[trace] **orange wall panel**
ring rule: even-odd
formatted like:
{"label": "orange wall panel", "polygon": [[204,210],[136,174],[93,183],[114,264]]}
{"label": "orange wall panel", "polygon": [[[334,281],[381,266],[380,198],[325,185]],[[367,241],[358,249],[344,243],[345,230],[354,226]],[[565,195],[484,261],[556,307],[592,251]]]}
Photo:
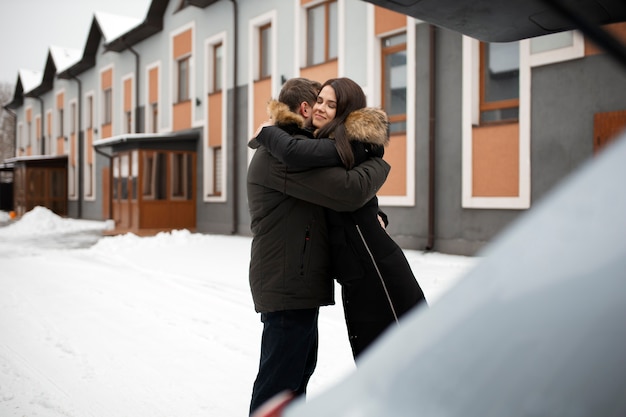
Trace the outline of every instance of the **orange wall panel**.
{"label": "orange wall panel", "polygon": [[158,95],[159,91],[158,86],[158,82],[159,68],[157,67],[151,69],[148,76],[149,80],[149,103],[156,103],[158,100]]}
{"label": "orange wall panel", "polygon": [[101,135],[102,139],[111,137],[112,135],[112,124],[101,125]]}
{"label": "orange wall panel", "polygon": [[173,104],[173,130],[177,131],[189,129],[191,128],[191,104],[192,102],[188,100],[184,102]]}
{"label": "orange wall panel", "polygon": [[129,78],[124,81],[124,111],[131,111],[132,109],[132,88],[133,88],[132,84],[132,79]]}
{"label": "orange wall panel", "polygon": [[222,103],[223,93],[221,92],[208,95],[208,113],[207,117],[208,123],[208,145],[212,147],[221,146],[222,144],[222,134],[223,130],[222,123]]}
{"label": "orange wall panel", "polygon": [[406,16],[400,13],[395,12],[388,9],[377,6],[375,6],[375,34],[378,35],[402,28],[406,27]]}
{"label": "orange wall panel", "polygon": [[472,196],[477,197],[519,197],[519,123],[489,126],[484,126],[473,128],[472,154]]}
{"label": "orange wall panel", "polygon": [[56,155],[62,155],[65,153],[65,149],[64,142],[65,142],[64,138],[60,137],[62,138],[57,138],[57,144]]}
{"label": "orange wall panel", "polygon": [[385,149],[384,160],[391,165],[391,171],[386,181],[383,186],[377,194],[381,196],[405,196],[407,193],[407,167],[406,163],[407,141],[406,135],[392,135],[390,139],[390,144]]}
{"label": "orange wall panel", "polygon": [[105,90],[112,87],[113,70],[109,69],[101,73],[101,86],[102,90]]}
{"label": "orange wall panel", "polygon": [[32,107],[31,109],[30,107],[26,109],[26,112],[25,116],[26,122],[31,122],[32,120]]}
{"label": "orange wall panel", "polygon": [[187,54],[191,53],[192,47],[192,30],[190,29],[175,36],[173,42],[173,58],[176,59]]}
{"label": "orange wall panel", "polygon": [[264,121],[268,120],[269,118],[267,111],[267,105],[269,100],[272,99],[271,92],[271,79],[269,78],[254,83],[254,106],[253,104],[254,114],[253,126],[254,130]]}
{"label": "orange wall panel", "polygon": [[63,109],[64,107],[64,95],[63,93],[59,93],[56,97],[56,105],[58,109]]}
{"label": "orange wall panel", "polygon": [[314,66],[301,69],[301,77],[303,77],[323,83],[327,80],[332,78],[336,78],[338,74],[338,60],[333,60],[326,63]]}

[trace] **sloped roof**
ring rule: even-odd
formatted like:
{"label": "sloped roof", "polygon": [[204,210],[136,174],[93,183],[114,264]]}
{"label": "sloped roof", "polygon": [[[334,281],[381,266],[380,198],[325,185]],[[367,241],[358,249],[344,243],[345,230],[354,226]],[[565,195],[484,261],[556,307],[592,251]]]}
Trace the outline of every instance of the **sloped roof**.
{"label": "sloped roof", "polygon": [[50,46],[49,49],[42,77],[39,84],[29,89],[24,88],[24,95],[28,97],[37,97],[49,91],[53,88],[55,77],[59,71],[77,62],[80,56],[80,51],[75,49],[55,46]]}
{"label": "sloped roof", "polygon": [[29,91],[41,83],[43,73],[40,71],[36,71],[24,69],[20,69],[18,72],[18,76],[14,92],[13,98],[10,102],[3,105],[4,108],[15,109],[19,107],[23,104],[23,95],[24,91]]}
{"label": "sloped roof", "polygon": [[143,40],[162,30],[163,26],[163,19],[169,0],[152,0],[144,20],[139,24],[124,33],[113,39],[109,40],[105,47],[109,51],[121,52],[130,46],[134,45]]}
{"label": "sloped roof", "polygon": [[105,43],[116,38],[137,26],[141,23],[141,19],[107,13],[105,12],[95,12],[94,17],[98,23],[104,37]]}
{"label": "sloped roof", "polygon": [[[59,78],[68,79],[80,74],[95,65],[96,57],[100,43],[104,39],[105,43],[118,37],[141,24],[141,19],[122,16],[101,12],[95,12],[88,34],[82,56],[77,62],[61,71],[57,74]],[[164,1],[162,0],[153,0],[156,1]]]}

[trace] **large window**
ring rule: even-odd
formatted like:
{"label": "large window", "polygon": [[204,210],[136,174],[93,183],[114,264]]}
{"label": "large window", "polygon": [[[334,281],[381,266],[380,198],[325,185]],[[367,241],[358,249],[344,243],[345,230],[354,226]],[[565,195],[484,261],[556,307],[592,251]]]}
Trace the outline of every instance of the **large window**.
{"label": "large window", "polygon": [[338,52],[338,32],[337,1],[326,1],[307,10],[307,66],[317,65],[337,58]]}
{"label": "large window", "polygon": [[[58,137],[64,137],[65,133],[64,132],[64,110],[63,108],[59,108],[57,112],[57,115]],[[29,146],[30,144],[30,121],[29,124],[29,136],[28,141],[29,139]]]}
{"label": "large window", "polygon": [[223,45],[220,41],[220,43],[213,45],[213,67],[212,90],[213,93],[221,91],[223,88],[222,72],[223,56]]}
{"label": "large window", "polygon": [[271,24],[267,24],[259,27],[259,79],[267,78],[271,76],[271,64],[270,60],[271,56]]}
{"label": "large window", "polygon": [[520,67],[519,56],[519,42],[510,43],[480,43],[481,82],[480,101],[480,124],[513,121],[517,121],[519,117],[519,71]]}
{"label": "large window", "polygon": [[112,98],[112,89],[108,88],[103,91],[104,96],[103,99],[103,113],[104,111],[103,118],[104,116],[103,124],[107,125],[112,123],[112,114],[113,110],[112,105],[113,107]]}
{"label": "large window", "polygon": [[189,62],[190,58],[186,57],[177,61],[177,65],[178,69],[177,73],[178,77],[177,82],[178,89],[177,94],[177,98],[178,102],[188,101],[190,96],[189,93]]}
{"label": "large window", "polygon": [[407,58],[406,33],[403,33],[382,39],[382,87],[383,107],[390,119],[390,133],[406,132],[407,85]]}
{"label": "large window", "polygon": [[192,154],[188,153],[171,153],[171,160],[172,190],[171,195],[172,199],[176,199],[191,200],[193,195],[192,189],[193,181],[193,163]]}
{"label": "large window", "polygon": [[166,200],[166,190],[167,186],[166,175],[167,172],[166,161],[167,154],[163,152],[151,151],[145,151],[141,154],[143,155],[143,182],[142,195],[144,200]]}

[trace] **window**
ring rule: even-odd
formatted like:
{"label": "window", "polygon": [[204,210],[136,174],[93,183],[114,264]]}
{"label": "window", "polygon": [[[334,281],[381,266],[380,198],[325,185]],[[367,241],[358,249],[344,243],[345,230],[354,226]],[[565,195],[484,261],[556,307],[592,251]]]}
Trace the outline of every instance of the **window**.
{"label": "window", "polygon": [[108,88],[103,91],[104,96],[103,99],[103,110],[104,114],[103,115],[104,119],[103,120],[103,124],[107,125],[112,123],[112,114],[113,110],[112,105],[113,107],[112,98],[112,89]]}
{"label": "window", "polygon": [[407,58],[406,33],[403,33],[382,39],[382,46],[381,50],[382,54],[382,104],[389,117],[390,123],[390,133],[406,132],[407,85]]}
{"label": "window", "polygon": [[192,195],[193,172],[192,155],[188,153],[172,153],[171,156],[172,169],[171,167],[172,177],[172,199],[176,199],[191,200],[193,193]]}
{"label": "window", "polygon": [[271,24],[266,24],[266,25],[259,27],[259,79],[267,78],[271,76],[271,65],[270,61],[271,53]]}
{"label": "window", "polygon": [[151,104],[151,125],[150,123],[151,129],[151,133],[157,133],[158,131],[158,102],[157,104],[156,102]]}
{"label": "window", "polygon": [[220,92],[223,88],[222,74],[223,52],[223,43],[219,43],[213,46],[213,85],[212,92]]}
{"label": "window", "polygon": [[338,38],[337,1],[328,1],[307,9],[307,66],[317,65],[337,58]]}
{"label": "window", "polygon": [[153,151],[143,151],[143,184],[142,195],[144,200],[166,200],[166,189],[167,185],[166,178],[166,153]]}
{"label": "window", "polygon": [[517,121],[519,117],[519,71],[520,67],[519,56],[519,42],[510,43],[480,43],[481,82],[480,99],[480,124],[510,121]]}
{"label": "window", "polygon": [[188,57],[178,60],[178,92],[177,96],[178,102],[183,102],[189,100],[189,63],[190,59],[191,58]]}
{"label": "window", "polygon": [[92,179],[93,171],[93,166],[91,163],[87,163],[85,167],[85,188],[84,192],[87,197],[92,197],[93,195]]}
{"label": "window", "polygon": [[87,124],[86,128],[88,129],[92,129],[93,127],[93,96],[88,96],[87,99],[87,115],[86,124]]}
{"label": "window", "polygon": [[132,133],[132,116],[131,111],[126,111],[124,115],[125,117],[125,133]]}
{"label": "window", "polygon": [[213,179],[214,177],[214,182],[213,195],[218,196],[222,195],[223,182],[222,169],[222,151],[221,147],[214,148],[213,159],[214,174]]}
{"label": "window", "polygon": [[[64,109],[60,108],[57,113],[58,117],[58,137],[63,137],[64,135]],[[29,140],[30,142],[30,137]]]}
{"label": "window", "polygon": [[71,119],[70,132],[73,136],[76,132],[76,126],[77,112],[77,108],[76,103],[72,103],[71,106]]}

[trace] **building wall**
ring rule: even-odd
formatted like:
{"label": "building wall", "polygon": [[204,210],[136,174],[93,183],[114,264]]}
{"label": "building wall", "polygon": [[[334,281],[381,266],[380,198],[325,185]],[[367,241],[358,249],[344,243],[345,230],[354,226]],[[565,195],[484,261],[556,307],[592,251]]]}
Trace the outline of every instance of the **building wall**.
{"label": "building wall", "polygon": [[[246,171],[253,152],[247,148],[247,141],[256,128],[254,106],[266,98],[256,96],[254,71],[255,25],[271,21],[274,51],[271,60],[270,96],[277,97],[282,80],[301,75],[305,44],[301,0],[239,0],[238,28],[235,39],[232,2],[217,2],[206,8],[188,7],[178,11],[179,1],[168,1],[163,30],[131,47],[139,56],[140,69],[137,77],[135,54],[130,50],[104,53],[106,40],[102,39],[97,51],[95,66],[80,74],[83,107],[89,94],[94,96],[96,140],[103,139],[101,71],[112,69],[114,110],[111,136],[124,134],[124,80],[132,79],[134,104],[141,110],[141,131],[145,133],[149,120],[148,93],[148,70],[158,66],[159,114],[156,133],[170,133],[175,129],[173,105],[176,93],[173,39],[184,31],[191,30],[190,128],[201,132],[197,147],[197,232],[250,235],[246,197]],[[429,181],[430,117],[433,110],[435,131],[433,249],[445,253],[474,254],[528,209],[524,208],[468,208],[463,199],[464,170],[463,117],[467,99],[464,95],[464,39],[462,35],[443,29],[436,29],[435,74],[430,72],[430,25],[406,18],[407,26],[410,87],[409,126],[407,172],[413,172],[406,195],[381,197],[381,207],[390,217],[389,232],[404,249],[425,249],[429,244]],[[532,67],[530,73],[530,203],[531,209],[556,183],[593,155],[593,117],[595,113],[626,109],[626,81],[621,70],[603,54],[590,54],[580,58]],[[371,106],[380,106],[380,40],[375,35],[374,6],[360,0],[338,0],[339,19],[337,75],[352,78],[362,86]],[[208,104],[210,41],[222,35],[226,46],[222,145],[225,182],[222,197],[207,197],[205,193],[210,176],[208,133],[212,125]],[[87,148],[94,158],[94,195],[89,198],[69,198],[69,215],[90,219],[105,219],[103,183],[110,160]],[[75,81],[56,78],[53,89],[43,95],[45,119],[52,112],[52,135],[50,152],[56,152],[56,97],[61,90],[64,94],[66,135],[69,135],[70,101],[78,99],[78,86]],[[19,125],[26,131],[26,109],[30,109],[32,121],[41,113],[39,101],[28,97],[17,112]],[[435,108],[430,108],[430,83],[432,74],[435,78]],[[139,96],[134,96],[136,82],[139,87]],[[239,51],[235,61],[235,43]]]}

